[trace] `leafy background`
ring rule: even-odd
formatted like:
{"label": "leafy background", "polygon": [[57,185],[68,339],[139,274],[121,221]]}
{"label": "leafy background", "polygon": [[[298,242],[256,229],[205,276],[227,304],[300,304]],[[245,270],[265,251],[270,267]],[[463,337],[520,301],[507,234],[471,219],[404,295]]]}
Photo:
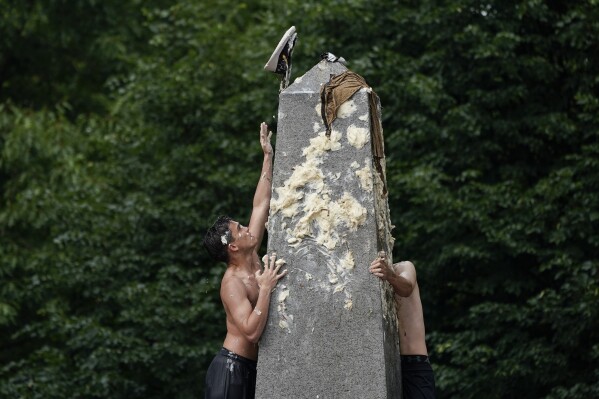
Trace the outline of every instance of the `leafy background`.
{"label": "leafy background", "polygon": [[278,79],[261,69],[283,31],[295,24],[300,35],[294,54],[294,77],[311,68],[325,50],[346,57],[350,68],[364,77],[381,97],[393,224],[397,240],[393,257],[413,259],[418,269],[427,325],[427,341],[436,375],[439,398],[599,398],[599,229],[599,1],[546,1],[397,1],[143,0],[0,0],[0,398],[202,398],[205,370],[224,337],[224,321],[217,289],[225,265],[212,263],[201,246],[202,233],[219,213],[246,221],[261,158],[256,134],[263,119],[276,131]]}

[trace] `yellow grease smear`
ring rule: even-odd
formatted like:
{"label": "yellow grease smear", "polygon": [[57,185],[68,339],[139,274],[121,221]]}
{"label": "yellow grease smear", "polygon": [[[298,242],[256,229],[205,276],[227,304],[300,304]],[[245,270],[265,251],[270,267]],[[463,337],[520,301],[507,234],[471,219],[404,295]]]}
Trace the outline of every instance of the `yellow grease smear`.
{"label": "yellow grease smear", "polygon": [[345,102],[339,107],[339,108],[337,112],[337,117],[343,119],[348,117],[352,115],[357,109],[357,107],[354,100],[349,100]]}
{"label": "yellow grease smear", "polygon": [[281,302],[285,301],[289,295],[289,289],[286,289],[280,292],[278,297],[278,301]]}
{"label": "yellow grease smear", "polygon": [[343,269],[351,270],[354,269],[355,265],[355,261],[352,253],[348,250],[345,255],[344,258],[341,259],[340,266]]}
{"label": "yellow grease smear", "polygon": [[359,180],[361,188],[368,192],[373,192],[373,185],[372,172],[370,167],[367,162],[363,169],[361,169],[354,171]]}
{"label": "yellow grease smear", "polygon": [[334,249],[340,239],[337,229],[342,224],[354,232],[366,220],[367,210],[354,198],[346,191],[338,201],[333,201],[331,197],[331,191],[325,183],[325,177],[319,166],[322,162],[321,157],[328,151],[335,151],[341,148],[340,139],[342,134],[334,129],[328,139],[323,131],[310,140],[310,145],[302,150],[306,159],[303,163],[295,167],[290,177],[284,182],[283,186],[275,188],[276,198],[271,200],[271,215],[280,211],[283,217],[292,218],[302,214],[291,233],[288,243],[294,245],[305,236],[314,236],[313,226],[317,226],[318,234],[315,238],[318,243],[329,249]]}
{"label": "yellow grease smear", "polygon": [[353,303],[351,299],[350,298],[346,298],[344,308],[348,310],[351,310],[353,307]]}
{"label": "yellow grease smear", "polygon": [[359,149],[360,149],[368,142],[369,138],[369,133],[368,129],[356,127],[355,125],[350,125],[347,130],[347,137],[349,144]]}

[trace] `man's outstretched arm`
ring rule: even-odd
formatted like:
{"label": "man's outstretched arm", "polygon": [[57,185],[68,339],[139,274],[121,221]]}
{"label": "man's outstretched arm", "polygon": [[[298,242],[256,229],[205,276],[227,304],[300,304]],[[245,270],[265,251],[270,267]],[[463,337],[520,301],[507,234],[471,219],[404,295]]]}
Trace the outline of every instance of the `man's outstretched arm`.
{"label": "man's outstretched arm", "polygon": [[376,258],[371,264],[369,270],[372,274],[380,278],[389,282],[393,288],[394,292],[401,297],[409,297],[412,293],[416,285],[416,273],[414,265],[408,261],[403,261],[390,266],[388,265],[386,257],[384,255]]}
{"label": "man's outstretched arm", "polygon": [[261,173],[256,189],[253,202],[253,207],[249,225],[250,232],[257,240],[256,250],[260,247],[265,229],[265,224],[268,218],[272,188],[272,173],[273,151],[272,147],[270,143],[270,138],[267,124],[263,121],[260,127],[260,142],[264,155]]}

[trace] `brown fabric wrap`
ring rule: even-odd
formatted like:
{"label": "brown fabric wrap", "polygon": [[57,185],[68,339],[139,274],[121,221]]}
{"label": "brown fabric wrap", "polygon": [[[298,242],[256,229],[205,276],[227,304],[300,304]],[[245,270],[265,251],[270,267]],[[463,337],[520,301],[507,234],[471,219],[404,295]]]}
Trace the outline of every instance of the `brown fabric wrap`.
{"label": "brown fabric wrap", "polygon": [[370,119],[372,146],[373,153],[375,160],[375,166],[382,180],[384,189],[385,196],[387,191],[385,175],[381,161],[384,156],[384,146],[382,134],[383,131],[381,121],[379,109],[379,100],[377,95],[360,75],[348,70],[338,75],[331,75],[329,82],[323,85],[320,92],[321,102],[321,113],[326,130],[327,137],[330,136],[333,121],[337,118],[337,113],[342,104],[348,100],[358,91],[363,88],[370,88],[369,97]]}

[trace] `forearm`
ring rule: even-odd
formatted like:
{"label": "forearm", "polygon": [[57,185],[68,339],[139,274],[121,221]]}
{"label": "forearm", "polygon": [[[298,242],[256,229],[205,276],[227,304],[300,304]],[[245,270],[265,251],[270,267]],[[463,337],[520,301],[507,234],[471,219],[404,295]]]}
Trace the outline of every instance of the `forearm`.
{"label": "forearm", "polygon": [[251,217],[249,225],[250,230],[256,238],[257,245],[256,248],[259,248],[261,244],[265,229],[265,224],[268,218],[272,187],[272,153],[265,153],[260,177],[255,192]]}
{"label": "forearm", "polygon": [[257,343],[263,332],[267,321],[271,295],[271,290],[261,288],[259,292],[259,296],[256,304],[248,318],[247,329],[247,336],[249,341]]}
{"label": "forearm", "polygon": [[257,185],[256,190],[253,201],[253,207],[256,208],[265,207],[267,211],[270,202],[272,190],[272,178],[273,173],[272,160],[273,160],[272,153],[265,153],[263,163],[259,180]]}

